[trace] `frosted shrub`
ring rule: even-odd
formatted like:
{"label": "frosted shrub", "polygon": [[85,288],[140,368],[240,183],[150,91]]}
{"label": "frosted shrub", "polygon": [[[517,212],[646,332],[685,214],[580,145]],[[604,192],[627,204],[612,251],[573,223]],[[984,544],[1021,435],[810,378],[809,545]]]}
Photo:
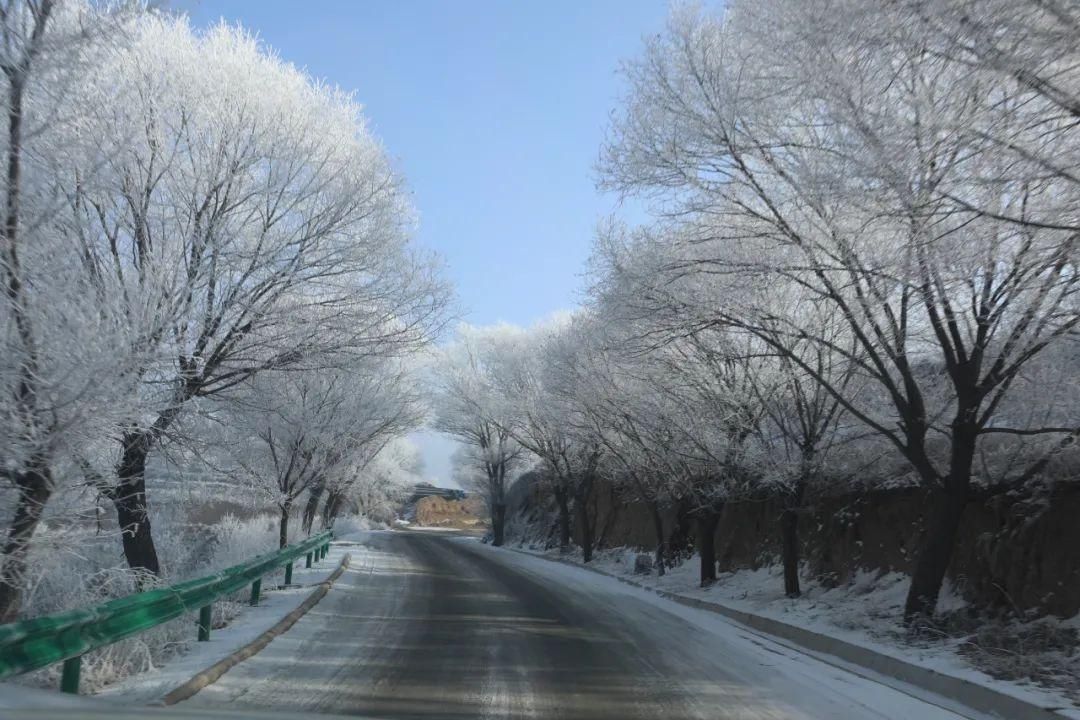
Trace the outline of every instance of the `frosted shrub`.
{"label": "frosted shrub", "polygon": [[[219,571],[248,561],[258,556],[278,550],[277,519],[271,514],[261,514],[245,520],[229,513],[213,526],[215,542],[211,563],[206,572]],[[246,602],[249,590],[246,588],[215,604],[213,622],[214,626],[227,623],[240,612]],[[273,579],[282,575],[282,570],[264,578],[263,586],[270,587]]]}
{"label": "frosted shrub", "polygon": [[116,552],[116,541],[114,537],[93,535],[83,528],[56,528],[44,525],[38,529],[30,556],[30,565],[33,574],[28,576],[29,591],[26,596],[26,617],[33,617],[99,603],[134,592],[135,586],[133,578]]}
{"label": "frosted shrub", "polygon": [[[80,525],[38,527],[31,555],[32,585],[26,599],[26,618],[97,605],[136,592],[135,575],[124,563],[118,540],[113,533],[97,533],[94,528]],[[82,666],[82,690],[92,692],[129,675],[153,668],[178,652],[196,635],[197,616],[185,615],[148,631],[84,656]],[[168,584],[206,574],[214,535],[204,526],[192,526],[169,517],[154,518]],[[62,666],[58,664],[20,678],[29,684],[57,687]]]}
{"label": "frosted shrub", "polygon": [[355,533],[367,531],[373,529],[374,525],[368,518],[358,514],[354,514],[339,518],[334,522],[333,529],[335,537],[340,538]]}
{"label": "frosted shrub", "polygon": [[[111,532],[100,533],[92,525],[45,525],[39,527],[31,555],[31,588],[26,600],[27,618],[95,605],[136,592],[134,575],[124,562],[116,536]],[[165,574],[162,584],[171,584],[207,575],[277,549],[276,517],[266,514],[244,519],[228,514],[213,525],[189,524],[184,516],[165,510],[152,519]],[[184,649],[197,637],[197,615],[191,613],[83,657],[82,691],[91,693],[133,674],[152,669]],[[213,625],[218,628],[233,619],[246,603],[247,589],[214,604]],[[62,666],[58,664],[21,678],[28,684],[57,687]]]}
{"label": "frosted shrub", "polygon": [[1045,687],[1062,689],[1073,702],[1080,700],[1080,633],[1068,623],[1055,618],[1044,618],[1025,622],[1019,618],[984,621],[962,644],[960,651],[973,665],[996,678],[1008,680],[1030,680]]}
{"label": "frosted shrub", "polygon": [[231,513],[226,515],[212,527],[215,538],[211,566],[216,571],[239,564],[258,556],[277,549],[277,520],[273,515],[262,514],[246,519],[241,519]]}

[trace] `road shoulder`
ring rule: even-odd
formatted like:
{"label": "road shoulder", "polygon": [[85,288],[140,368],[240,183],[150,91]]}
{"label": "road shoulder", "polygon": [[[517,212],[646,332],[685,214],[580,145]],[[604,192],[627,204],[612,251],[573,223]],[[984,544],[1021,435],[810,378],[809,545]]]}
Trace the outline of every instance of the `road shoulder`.
{"label": "road shoulder", "polygon": [[106,688],[93,696],[114,703],[149,705],[159,704],[166,695],[199,674],[252,643],[300,606],[320,584],[324,583],[339,566],[346,554],[359,550],[359,537],[350,536],[332,542],[327,557],[314,568],[295,567],[293,578],[294,586],[283,589],[265,589],[259,606],[246,608],[224,628],[214,630],[208,642],[190,642],[185,652],[179,653],[164,664],[149,671],[131,676]]}
{"label": "road shoulder", "polygon": [[692,608],[721,616],[739,627],[814,658],[957,712],[1029,720],[1080,720],[1080,714],[1070,707],[1039,705],[1036,693],[1010,692],[1015,688],[1010,687],[1004,692],[970,679],[924,667],[899,657],[838,638],[813,631],[718,602],[656,588],[628,577],[566,559],[512,547],[491,550],[498,552],[509,551],[518,557],[530,558],[602,577],[639,590],[651,597],[682,607]]}

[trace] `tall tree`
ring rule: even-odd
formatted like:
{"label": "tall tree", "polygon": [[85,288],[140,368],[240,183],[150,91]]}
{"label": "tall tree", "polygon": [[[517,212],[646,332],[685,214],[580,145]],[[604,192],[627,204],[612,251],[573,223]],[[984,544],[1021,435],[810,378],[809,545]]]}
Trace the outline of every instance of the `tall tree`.
{"label": "tall tree", "polygon": [[317,485],[329,486],[333,492],[347,486],[354,476],[390,440],[414,428],[423,418],[412,396],[402,398],[391,377],[378,375],[369,365],[366,382],[359,380],[354,372],[341,370],[318,370],[261,374],[246,382],[232,404],[229,426],[234,428],[233,458],[241,469],[242,480],[258,490],[279,509],[279,546],[288,545],[290,520],[299,499]]}
{"label": "tall tree", "polygon": [[324,503],[323,514],[325,526],[329,528],[346,503],[354,503],[361,515],[376,521],[391,522],[396,516],[396,512],[408,498],[414,486],[423,480],[423,460],[417,444],[404,436],[390,440],[354,476],[354,481],[345,486],[332,489]]}
{"label": "tall tree", "polygon": [[542,461],[544,478],[556,500],[559,522],[560,548],[565,552],[571,547],[572,517],[576,514],[584,560],[591,561],[595,529],[588,508],[603,455],[603,447],[599,439],[580,432],[584,425],[574,417],[579,410],[573,398],[572,375],[562,372],[560,364],[577,350],[572,316],[557,315],[519,334],[495,359],[493,377],[498,393],[511,406],[505,417],[508,423],[505,427],[516,441]]}
{"label": "tall tree", "polygon": [[147,349],[156,360],[141,368],[142,394],[153,410],[131,416],[120,439],[115,481],[103,481],[101,489],[116,505],[128,565],[147,574],[159,573],[147,504],[146,469],[148,456],[194,399],[226,397],[230,390],[267,370],[329,368],[352,358],[408,354],[424,344],[441,328],[447,294],[430,260],[413,250],[409,241],[410,212],[401,185],[377,141],[367,132],[357,104],[336,89],[321,85],[263,50],[252,36],[224,25],[197,35],[182,20],[154,15],[141,24],[133,47],[106,70],[125,89],[125,101],[114,111],[117,129],[132,139],[108,166],[114,186],[82,193],[76,206],[95,237],[93,258],[102,272],[120,276],[132,307],[165,308],[175,318],[162,333],[150,335]]}
{"label": "tall tree", "polygon": [[505,540],[506,486],[508,476],[524,457],[523,448],[510,432],[510,399],[500,394],[493,373],[501,355],[509,351],[521,331],[508,325],[479,328],[463,325],[458,330],[457,340],[436,357],[433,364],[436,393],[434,401],[433,427],[459,440],[465,447],[465,454],[457,458],[480,476],[482,490],[490,513],[494,545],[501,546]]}
{"label": "tall tree", "polygon": [[14,508],[0,560],[0,624],[14,619],[18,614],[30,540],[57,485],[57,466],[101,449],[100,439],[113,431],[118,418],[137,409],[129,374],[147,358],[133,350],[133,340],[153,329],[154,318],[142,314],[127,315],[118,299],[125,288],[98,276],[86,262],[81,234],[65,213],[65,205],[82,187],[99,183],[101,163],[117,149],[116,137],[97,137],[109,118],[91,109],[104,98],[115,98],[115,89],[100,71],[105,59],[125,46],[126,30],[135,11],[57,0],[10,0],[0,4],[0,72],[5,122],[0,142],[4,166],[0,213],[0,282],[4,287],[0,311],[0,477],[13,486]]}
{"label": "tall tree", "polygon": [[[1047,148],[1071,158],[1079,141],[1074,120],[1060,112],[1062,97],[1015,71],[974,72],[957,50],[959,37],[977,44],[978,33],[955,13],[945,35],[928,34],[920,3],[849,3],[842,14],[829,2],[777,1],[733,4],[722,19],[684,8],[676,10],[666,33],[649,42],[643,58],[627,67],[632,97],[614,126],[602,170],[608,188],[663,196],[671,218],[689,227],[670,243],[666,276],[728,277],[736,289],[712,305],[710,321],[749,331],[823,386],[847,413],[884,438],[904,456],[933,499],[904,612],[909,621],[934,611],[962,515],[974,492],[1024,484],[1078,436],[1076,421],[1058,407],[1041,426],[1017,426],[999,412],[1028,381],[1024,373],[1050,346],[1072,336],[1079,322],[1075,223],[1060,219],[1076,206],[1077,187],[1066,172],[1047,172],[1047,154],[1034,155],[1023,148]],[[992,435],[996,444],[1041,441],[1042,451],[1026,468],[993,477],[975,477],[974,462],[982,443]],[[804,326],[802,313],[780,312],[761,300],[770,287],[795,284],[807,299],[844,326],[840,344],[832,327]],[[854,385],[827,376],[803,350],[808,344],[848,359],[860,381]],[[1078,65],[1061,64],[1057,81],[1070,87]],[[866,381],[878,392],[853,393]],[[945,439],[947,451],[936,453],[937,438]]]}

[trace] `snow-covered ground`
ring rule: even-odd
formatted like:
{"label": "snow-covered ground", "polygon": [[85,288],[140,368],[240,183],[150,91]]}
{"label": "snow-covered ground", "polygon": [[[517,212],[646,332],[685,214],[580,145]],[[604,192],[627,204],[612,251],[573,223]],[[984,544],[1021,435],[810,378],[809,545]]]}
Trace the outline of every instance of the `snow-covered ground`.
{"label": "snow-covered ground", "polygon": [[264,586],[259,607],[245,607],[226,627],[212,631],[210,641],[196,642],[193,628],[191,641],[181,650],[163,664],[145,672],[130,676],[100,691],[97,696],[115,702],[142,704],[152,703],[200,672],[254,640],[295,608],[338,567],[342,558],[360,543],[366,535],[365,531],[356,531],[332,542],[327,557],[310,569],[303,568],[303,558],[294,566],[293,585],[287,588]]}
{"label": "snow-covered ground", "polygon": [[[1044,708],[1062,708],[1062,715],[1080,719],[1080,708],[1066,692],[1024,681],[996,678],[975,667],[964,653],[966,640],[962,638],[928,638],[924,641],[914,641],[906,636],[898,620],[901,616],[909,578],[901,573],[878,574],[870,572],[861,573],[851,583],[832,588],[825,587],[808,577],[801,578],[803,596],[796,599],[787,598],[783,591],[782,569],[779,565],[721,574],[715,585],[703,589],[699,585],[699,564],[696,556],[661,575],[634,575],[634,558],[640,551],[617,548],[597,551],[587,567],[641,584],[646,587],[723,605],[730,608],[766,617],[874,650],[938,672],[992,688]],[[947,584],[942,594],[938,609],[945,612],[962,609],[966,602]],[[557,549],[541,550],[522,547],[523,551],[552,559],[582,563],[580,549],[562,555]],[[1080,629],[1080,615],[1058,623],[1062,627]]]}

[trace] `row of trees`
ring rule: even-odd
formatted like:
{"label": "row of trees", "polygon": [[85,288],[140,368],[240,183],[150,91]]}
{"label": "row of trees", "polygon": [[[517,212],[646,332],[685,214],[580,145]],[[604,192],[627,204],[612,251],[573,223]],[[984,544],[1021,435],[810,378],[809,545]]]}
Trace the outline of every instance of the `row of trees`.
{"label": "row of trees", "polygon": [[202,433],[201,443],[216,442],[213,462],[239,477],[270,479],[272,499],[282,511],[282,542],[292,506],[305,490],[312,496],[304,521],[309,527],[322,499],[330,520],[357,477],[387,443],[421,421],[407,377],[412,360],[442,328],[449,296],[436,262],[410,243],[413,215],[400,180],[351,97],[314,80],[273,56],[250,35],[227,25],[196,33],[181,19],[149,11],[141,4],[102,4],[79,0],[7,0],[0,5],[0,61],[5,109],[0,267],[5,292],[0,311],[0,473],[11,488],[12,514],[0,569],[0,623],[16,617],[29,542],[53,494],[74,482],[89,484],[115,507],[126,562],[145,579],[161,573],[148,512],[147,464],[153,453]]}
{"label": "row of trees", "polygon": [[[591,301],[579,313],[528,331],[499,328],[466,331],[454,352],[479,359],[443,365],[442,427],[478,447],[485,469],[526,452],[541,462],[563,519],[562,545],[568,545],[570,507],[577,507],[586,561],[593,540],[585,505],[599,472],[654,509],[659,544],[666,538],[657,506],[679,503],[696,521],[703,583],[715,578],[713,539],[723,503],[747,497],[781,497],[786,591],[798,595],[798,513],[809,493],[900,485],[922,486],[931,497],[905,609],[907,621],[933,613],[965,508],[972,500],[996,492],[1026,493],[1067,473],[1080,427],[1076,401],[1080,184],[1074,171],[1080,159],[1080,16],[1073,7],[1039,0],[901,1],[762,0],[728,3],[723,15],[677,6],[667,26],[623,72],[629,91],[602,152],[598,173],[605,189],[647,201],[656,221],[634,229],[612,221],[601,228],[589,274]],[[475,442],[469,431],[485,424],[507,432],[505,445]]]}

